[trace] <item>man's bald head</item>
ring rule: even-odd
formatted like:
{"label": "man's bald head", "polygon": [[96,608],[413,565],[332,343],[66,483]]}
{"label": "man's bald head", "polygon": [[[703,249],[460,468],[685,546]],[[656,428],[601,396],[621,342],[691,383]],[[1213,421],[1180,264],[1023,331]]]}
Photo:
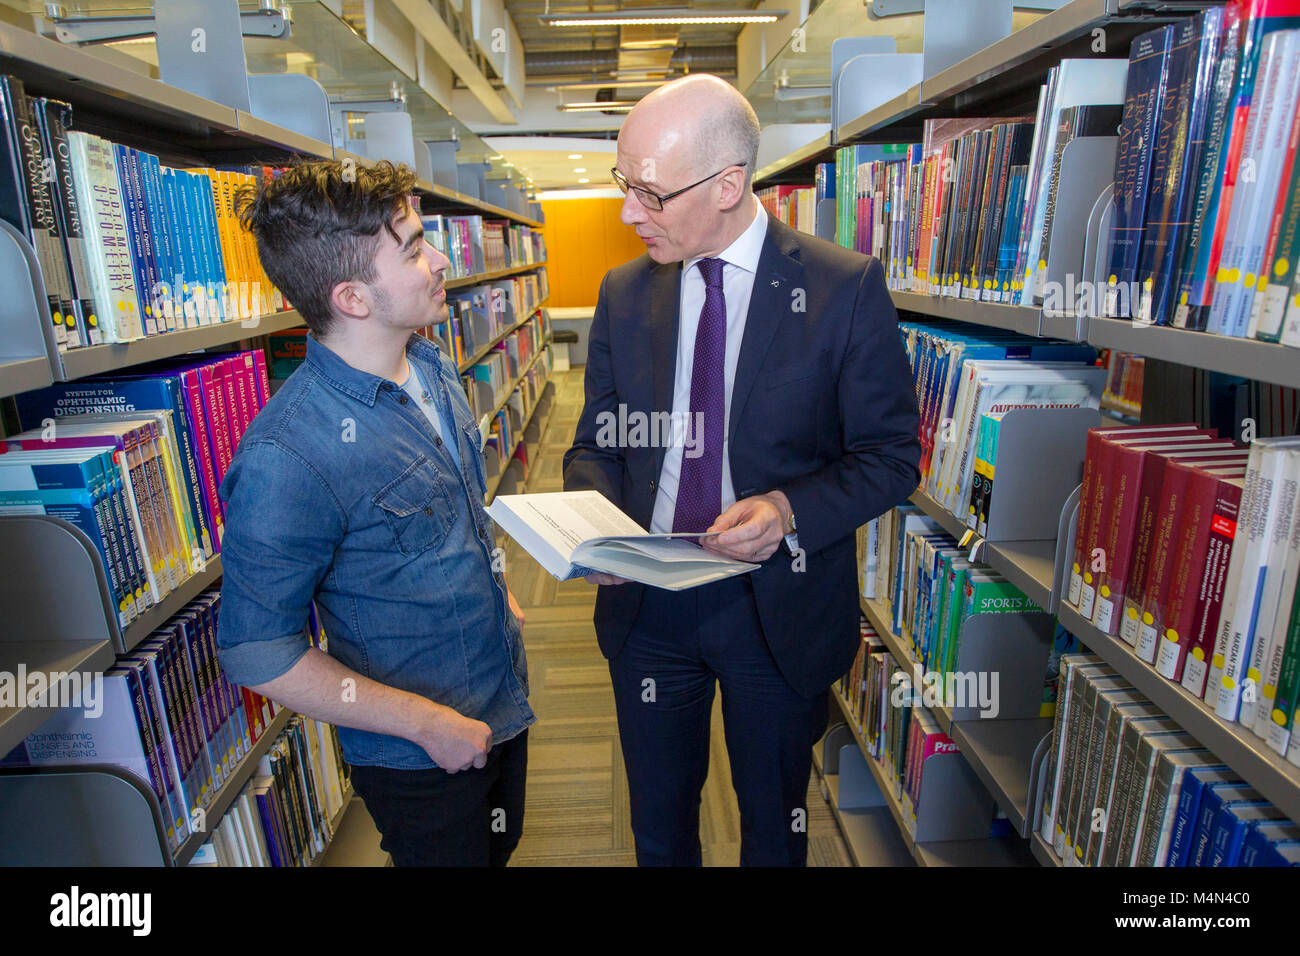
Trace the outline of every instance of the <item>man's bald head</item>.
{"label": "man's bald head", "polygon": [[685,151],[686,165],[704,171],[706,167],[745,163],[745,185],[751,183],[757,156],[760,130],[758,119],[751,105],[735,87],[718,77],[707,74],[697,74],[675,80],[656,89],[639,101],[623,122],[624,131],[630,126],[639,131],[653,130],[663,146],[672,145]]}

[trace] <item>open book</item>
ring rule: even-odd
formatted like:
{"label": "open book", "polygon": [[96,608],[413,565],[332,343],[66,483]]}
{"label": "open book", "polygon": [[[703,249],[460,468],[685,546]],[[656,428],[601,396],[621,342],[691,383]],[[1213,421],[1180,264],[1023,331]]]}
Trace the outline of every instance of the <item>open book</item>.
{"label": "open book", "polygon": [[698,534],[649,534],[597,491],[588,491],[496,496],[487,510],[496,523],[559,581],[602,572],[668,590],[682,590],[753,570],[759,566],[714,555],[688,540],[705,536]]}

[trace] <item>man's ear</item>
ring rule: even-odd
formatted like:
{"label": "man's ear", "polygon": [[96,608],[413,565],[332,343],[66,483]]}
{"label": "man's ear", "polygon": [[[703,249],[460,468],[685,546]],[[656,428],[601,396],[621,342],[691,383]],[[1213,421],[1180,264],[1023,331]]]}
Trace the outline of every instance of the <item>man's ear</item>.
{"label": "man's ear", "polygon": [[337,283],[331,291],[330,302],[338,314],[345,318],[366,319],[371,313],[372,305],[368,291],[363,283],[353,281]]}
{"label": "man's ear", "polygon": [[720,186],[719,195],[719,206],[724,211],[728,211],[735,207],[743,198],[746,192],[745,185],[745,167],[736,166],[729,169],[717,178]]}

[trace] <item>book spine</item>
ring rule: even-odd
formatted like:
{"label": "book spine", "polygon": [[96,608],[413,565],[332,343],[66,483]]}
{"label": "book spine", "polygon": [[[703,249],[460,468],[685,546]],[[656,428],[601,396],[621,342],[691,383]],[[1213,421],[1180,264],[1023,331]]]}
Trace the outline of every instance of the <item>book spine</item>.
{"label": "book spine", "polygon": [[[1195,521],[1186,501],[1186,487],[1189,470],[1172,467],[1166,459],[1152,455],[1152,466],[1158,461],[1164,462],[1160,491],[1150,505],[1155,517],[1147,574],[1140,605],[1143,609],[1136,652],[1138,657],[1148,663],[1154,663],[1158,648],[1160,631],[1159,609],[1165,605],[1170,583],[1177,572],[1174,566],[1178,531]],[[1154,485],[1153,481],[1144,485]]]}
{"label": "book spine", "polygon": [[[80,344],[93,345],[101,344],[103,340],[92,296],[93,290],[86,253],[81,211],[75,185],[66,133],[65,114],[70,120],[72,107],[56,100],[42,99],[36,101],[44,151],[53,163],[54,181],[51,188],[62,243],[63,265],[68,277],[69,293]],[[68,347],[75,347],[70,338]]]}
{"label": "book spine", "polygon": [[1215,516],[1218,492],[1221,482],[1217,476],[1201,470],[1194,470],[1188,477],[1184,515],[1177,542],[1167,599],[1149,607],[1156,633],[1161,636],[1155,662],[1157,672],[1167,679],[1176,682],[1181,680],[1189,641],[1199,608],[1200,597],[1204,588],[1202,574],[1209,547],[1211,528]]}
{"label": "book spine", "polygon": [[[1211,522],[1208,549],[1202,574],[1194,627],[1189,637],[1180,684],[1199,699],[1206,696],[1208,675],[1228,587],[1234,546],[1243,505],[1250,506],[1243,487],[1228,483],[1220,483]],[[1248,473],[1247,483],[1255,490]]]}

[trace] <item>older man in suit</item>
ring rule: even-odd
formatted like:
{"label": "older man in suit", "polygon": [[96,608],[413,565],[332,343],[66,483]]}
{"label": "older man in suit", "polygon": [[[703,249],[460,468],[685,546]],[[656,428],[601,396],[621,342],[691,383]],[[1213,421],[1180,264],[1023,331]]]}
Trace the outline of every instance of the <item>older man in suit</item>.
{"label": "older man in suit", "polygon": [[[677,593],[599,575],[594,625],[612,677],[639,864],[699,865],[699,803],[707,772],[714,682],[721,686],[725,736],[742,825],[741,863],[752,865],[802,865],[806,860],[806,798],[812,745],[826,727],[828,686],[850,667],[859,641],[854,529],[905,499],[919,481],[918,411],[908,364],[880,262],[790,229],[764,211],[751,189],[759,135],[758,119],[744,97],[720,78],[700,74],[664,85],[637,103],[620,130],[614,178],[626,195],[620,218],[646,243],[647,253],[605,275],[590,334],[584,408],[563,470],[566,490],[597,489],[651,532],[723,532],[701,541],[710,550],[761,565],[754,572]],[[666,441],[651,441],[657,430],[634,430],[619,444],[602,425],[622,416],[629,420],[687,422]]]}

